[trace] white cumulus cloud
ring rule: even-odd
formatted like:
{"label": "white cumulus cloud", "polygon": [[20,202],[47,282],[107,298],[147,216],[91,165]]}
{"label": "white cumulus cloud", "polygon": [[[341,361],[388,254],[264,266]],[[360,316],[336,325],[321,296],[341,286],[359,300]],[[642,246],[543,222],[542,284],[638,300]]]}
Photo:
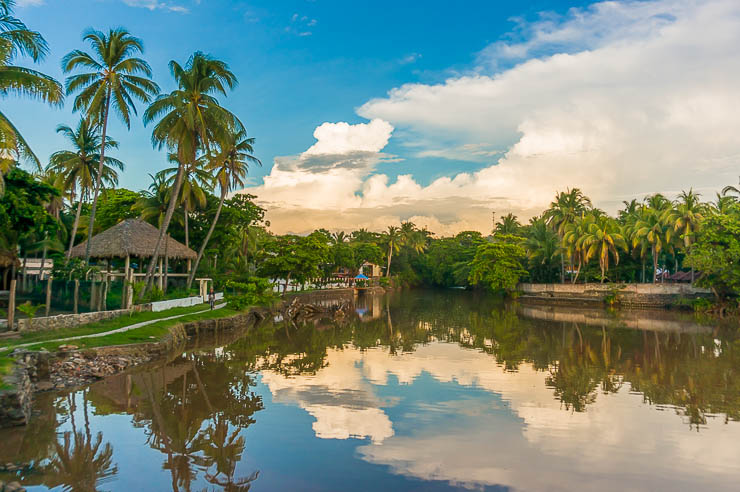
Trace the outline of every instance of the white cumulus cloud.
{"label": "white cumulus cloud", "polygon": [[[479,65],[470,72],[438,84],[408,84],[391,90],[386,97],[369,100],[356,113],[372,121],[365,125],[325,124],[316,129],[317,143],[298,159],[324,155],[322,166],[289,166],[278,161],[262,186],[249,190],[269,205],[268,214],[276,232],[306,232],[315,227],[346,229],[360,227],[383,228],[391,221],[410,218],[438,233],[452,233],[464,229],[489,229],[491,210],[499,214],[512,211],[524,219],[546,207],[556,191],[579,186],[599,205],[613,212],[624,199],[659,191],[671,194],[693,187],[711,200],[713,191],[735,181],[739,170],[740,84],[740,3],[735,0],[676,0],[602,2],[585,9],[573,9],[564,17],[543,16],[539,21],[518,27],[527,36],[523,42],[496,42],[479,54]],[[392,180],[374,170],[393,127],[399,130],[394,138],[414,152],[413,158],[444,157],[485,163],[480,171],[440,177],[424,187],[410,174]],[[510,68],[499,70],[504,61]]]}

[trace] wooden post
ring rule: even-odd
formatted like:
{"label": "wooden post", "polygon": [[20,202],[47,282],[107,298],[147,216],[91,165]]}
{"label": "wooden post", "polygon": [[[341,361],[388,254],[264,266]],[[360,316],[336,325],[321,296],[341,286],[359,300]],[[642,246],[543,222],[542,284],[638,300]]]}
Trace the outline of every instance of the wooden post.
{"label": "wooden post", "polygon": [[91,279],[90,292],[90,301],[89,305],[90,309],[91,312],[96,310],[97,299],[96,284],[94,274]]}
{"label": "wooden post", "polygon": [[158,260],[158,269],[159,273],[158,280],[158,285],[159,289],[163,291],[163,281],[164,277],[163,266],[163,261],[161,255]]}
{"label": "wooden post", "polygon": [[101,298],[101,302],[100,311],[106,311],[107,309],[107,297],[109,282],[110,277],[106,275],[103,286]]}
{"label": "wooden post", "polygon": [[126,310],[128,303],[127,297],[128,293],[128,289],[127,284],[129,272],[130,262],[130,257],[128,254],[125,259],[124,275],[122,282],[122,303],[121,308]]}
{"label": "wooden post", "polygon": [[190,273],[192,268],[192,261],[193,260],[189,259],[187,261],[187,273]]}
{"label": "wooden post", "polygon": [[16,279],[15,262],[12,263],[11,270],[8,311],[7,319],[8,321],[8,330],[13,331],[14,327],[15,308],[16,287]]}
{"label": "wooden post", "polygon": [[50,274],[47,278],[46,294],[45,311],[45,316],[48,317],[50,313],[51,302],[52,286],[52,280],[53,280],[51,275]]}
{"label": "wooden post", "polygon": [[73,310],[74,314],[78,314],[79,291],[79,280],[75,278],[74,283],[74,294],[73,299],[74,305]]}

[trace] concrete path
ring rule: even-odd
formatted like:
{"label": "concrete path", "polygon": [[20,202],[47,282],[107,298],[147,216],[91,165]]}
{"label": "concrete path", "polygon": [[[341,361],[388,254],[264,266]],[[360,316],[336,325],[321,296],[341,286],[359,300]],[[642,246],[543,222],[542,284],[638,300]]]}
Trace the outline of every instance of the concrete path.
{"label": "concrete path", "polygon": [[[10,346],[0,347],[0,352],[9,349],[22,348],[40,344],[64,342],[82,339],[101,337],[113,334],[121,333],[159,322],[169,320],[201,313],[208,311],[210,309],[204,309],[204,310],[162,318],[155,319],[137,323],[120,328],[104,332],[78,336],[56,339],[32,342]],[[226,306],[226,303],[215,305],[215,309],[220,309]]]}

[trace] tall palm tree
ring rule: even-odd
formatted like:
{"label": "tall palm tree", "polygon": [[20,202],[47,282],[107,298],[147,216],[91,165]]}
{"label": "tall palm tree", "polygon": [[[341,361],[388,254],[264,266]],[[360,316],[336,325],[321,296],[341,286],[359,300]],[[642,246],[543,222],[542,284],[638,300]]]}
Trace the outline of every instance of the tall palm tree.
{"label": "tall palm tree", "polygon": [[[145,125],[158,120],[153,129],[152,142],[159,149],[166,147],[176,153],[180,165],[173,183],[172,196],[178,196],[186,164],[194,164],[199,150],[209,153],[214,143],[224,139],[226,132],[237,132],[245,129],[238,118],[220,105],[214,94],[226,95],[228,89],[235,87],[237,83],[236,77],[230,70],[227,64],[200,52],[195,52],[183,67],[174,60],[170,62],[170,70],[178,88],[169,93],[158,96],[147,109],[144,114]],[[144,295],[151,286],[155,265],[159,255],[161,244],[168,228],[177,200],[171,200],[165,216],[145,280],[146,285],[139,296]]]}
{"label": "tall palm tree", "polygon": [[[113,110],[129,129],[132,112],[136,116],[135,99],[143,103],[148,103],[154,95],[159,92],[159,87],[151,80],[152,72],[148,63],[135,55],[143,53],[143,42],[122,28],[110,29],[108,34],[95,30],[87,30],[83,36],[83,41],[89,42],[92,48],[92,54],[79,50],[75,50],[67,54],[62,61],[62,67],[65,73],[80,70],[84,71],[70,76],[66,79],[66,95],[77,93],[74,103],[74,110],[83,110],[89,123],[101,125],[102,140],[106,142],[110,110]],[[100,152],[98,172],[93,193],[85,261],[89,262],[92,234],[105,161],[105,147]]]}
{"label": "tall palm tree", "polygon": [[641,243],[650,248],[653,264],[653,283],[657,282],[658,257],[664,249],[670,249],[673,238],[673,227],[668,227],[664,219],[665,211],[671,206],[669,201],[667,207],[664,201],[656,195],[647,200],[647,206],[643,215],[634,225],[632,239],[633,247],[638,247]]}
{"label": "tall palm tree", "polygon": [[552,260],[559,254],[559,238],[555,232],[547,226],[546,221],[542,218],[532,218],[527,229],[526,240],[524,244],[530,265],[535,265],[541,267],[549,267]]}
{"label": "tall palm tree", "polygon": [[[0,96],[15,95],[27,96],[54,105],[60,105],[64,99],[61,85],[54,79],[40,72],[13,64],[18,56],[27,56],[34,62],[40,62],[48,52],[48,46],[39,32],[29,30],[25,24],[13,15],[15,0],[0,0]],[[40,162],[18,130],[4,113],[0,110],[0,197],[4,192],[4,175],[21,159],[29,160],[40,168]]]}
{"label": "tall palm tree", "polygon": [[[556,231],[562,242],[565,234],[565,230],[567,226],[574,223],[587,210],[591,207],[591,201],[579,188],[573,188],[556,194],[555,200],[551,203],[549,208],[545,212],[544,217],[549,225]],[[561,253],[561,283],[565,283],[565,258]],[[562,247],[561,251],[565,252],[567,248]],[[568,261],[572,264],[572,258]]]}
{"label": "tall palm tree", "polygon": [[[704,217],[703,213],[704,207],[699,198],[700,194],[694,193],[691,188],[688,192],[684,191],[680,194],[676,203],[675,208],[672,208],[665,212],[664,219],[670,227],[672,223],[674,230],[680,235],[678,236],[683,242],[683,246],[688,254],[694,241],[696,233],[699,229]],[[691,273],[691,281],[693,284],[694,278],[694,270],[692,266]]]}
{"label": "tall palm tree", "polygon": [[64,177],[65,188],[71,192],[71,197],[76,197],[78,202],[70,238],[69,249],[66,254],[69,259],[79,224],[82,205],[84,200],[89,197],[93,184],[102,182],[114,187],[118,181],[118,174],[116,169],[123,171],[124,165],[120,160],[107,156],[102,158],[103,168],[99,166],[103,152],[118,147],[118,143],[110,137],[106,137],[106,144],[102,145],[102,137],[98,132],[96,127],[83,117],[75,130],[66,125],[59,125],[56,131],[66,137],[71,146],[71,150],[58,151],[51,155],[47,171],[58,173]]}
{"label": "tall palm tree", "polygon": [[582,267],[588,260],[586,256],[587,249],[583,242],[587,236],[588,231],[591,226],[596,220],[593,214],[584,212],[565,227],[561,244],[561,248],[567,255],[570,260],[571,267],[575,269],[575,276],[572,278],[571,283],[576,283]]}
{"label": "tall palm tree", "polygon": [[229,192],[245,185],[246,179],[250,164],[261,165],[261,161],[254,156],[254,138],[248,138],[244,129],[235,133],[227,132],[221,141],[217,142],[219,151],[214,158],[209,160],[207,167],[208,172],[214,173],[215,179],[220,189],[220,198],[216,213],[203,242],[200,247],[195,263],[189,275],[187,285],[189,289],[208,243],[218,221],[226,197]]}
{"label": "tall palm tree", "polygon": [[[205,163],[199,160],[192,164],[186,164],[181,186],[179,194],[176,198],[178,203],[182,205],[183,209],[185,240],[185,245],[189,248],[189,214],[194,211],[196,207],[201,208],[205,206],[207,202],[207,194],[212,188],[213,177],[206,169]],[[178,164],[176,167],[168,168],[159,172],[165,179],[167,185],[171,190],[179,168],[179,163],[175,154],[169,154],[169,161]]]}
{"label": "tall palm tree", "polygon": [[393,253],[399,251],[402,241],[401,228],[394,226],[389,226],[384,238],[387,251],[387,264],[386,277],[390,277],[390,270]]}
{"label": "tall palm tree", "polygon": [[614,263],[619,264],[619,250],[628,250],[628,247],[619,225],[615,220],[607,216],[600,216],[590,223],[582,240],[584,252],[584,259],[587,263],[593,256],[598,256],[601,273],[601,283],[604,283],[609,266],[610,256],[614,258]]}

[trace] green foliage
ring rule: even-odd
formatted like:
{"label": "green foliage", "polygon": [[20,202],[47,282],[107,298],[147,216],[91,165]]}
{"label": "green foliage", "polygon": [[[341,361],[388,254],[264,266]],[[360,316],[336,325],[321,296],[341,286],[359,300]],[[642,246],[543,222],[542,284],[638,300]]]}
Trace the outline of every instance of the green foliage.
{"label": "green foliage", "polygon": [[95,233],[100,232],[109,228],[127,219],[134,218],[138,218],[140,214],[138,209],[136,209],[136,204],[141,198],[140,194],[124,188],[116,189],[104,189],[100,196],[96,216]]}
{"label": "green foliage", "polygon": [[524,265],[526,253],[521,243],[521,239],[513,235],[498,235],[499,241],[483,244],[478,247],[471,265],[469,280],[472,285],[482,285],[495,292],[513,292],[521,277],[527,275]]}
{"label": "green foliage", "polygon": [[301,282],[321,276],[320,266],[329,260],[329,249],[326,236],[318,231],[306,236],[285,236],[273,238],[265,247],[264,260],[260,270],[262,275],[273,279],[294,280]]}
{"label": "green foliage", "polygon": [[14,257],[16,252],[16,248],[22,237],[31,233],[38,233],[43,236],[45,232],[53,233],[57,228],[57,223],[47,210],[45,206],[52,198],[59,195],[58,190],[37,180],[30,174],[16,167],[11,170],[5,177],[5,192],[0,198],[0,253],[9,254]]}
{"label": "green foliage", "polygon": [[41,304],[37,305],[33,305],[30,300],[16,307],[18,310],[25,314],[28,318],[32,320],[35,316],[36,312],[43,306]]}
{"label": "green foliage", "polygon": [[225,288],[227,289],[226,300],[230,309],[241,311],[252,306],[263,305],[270,305],[275,299],[271,283],[268,279],[259,277],[253,277],[244,282],[230,281],[226,281]]}
{"label": "green foliage", "polygon": [[695,268],[700,274],[696,284],[712,289],[719,298],[737,297],[740,292],[740,205],[734,205],[727,214],[714,214],[705,219],[692,247],[684,261],[685,265]]}

